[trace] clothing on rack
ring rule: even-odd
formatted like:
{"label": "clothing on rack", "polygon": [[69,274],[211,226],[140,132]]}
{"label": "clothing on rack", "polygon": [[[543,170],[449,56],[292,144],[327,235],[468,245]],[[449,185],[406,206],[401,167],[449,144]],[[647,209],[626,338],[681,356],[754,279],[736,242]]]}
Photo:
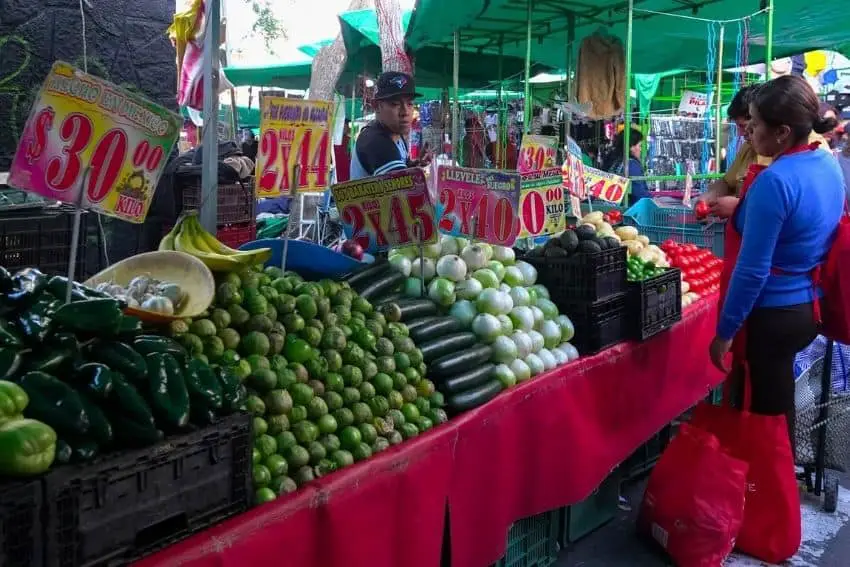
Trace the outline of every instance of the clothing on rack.
{"label": "clothing on rack", "polygon": [[577,77],[577,96],[579,103],[591,103],[589,116],[595,118],[605,118],[618,114],[624,109],[627,95],[625,91],[625,54],[622,42],[617,38],[594,34],[584,39],[579,50]]}

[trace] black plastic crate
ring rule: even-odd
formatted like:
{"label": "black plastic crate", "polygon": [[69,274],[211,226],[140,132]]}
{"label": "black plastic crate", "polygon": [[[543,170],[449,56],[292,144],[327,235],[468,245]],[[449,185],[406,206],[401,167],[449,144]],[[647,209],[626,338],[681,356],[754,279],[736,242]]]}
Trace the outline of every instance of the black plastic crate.
{"label": "black plastic crate", "polygon": [[57,468],[46,477],[45,499],[46,505],[45,566],[52,567],[102,566],[124,564],[177,541],[248,509],[252,499],[251,480],[251,428],[249,415],[239,414],[227,418],[212,426],[166,440],[158,445],[141,450],[106,456],[90,464]]}
{"label": "black plastic crate", "polygon": [[[24,208],[0,210],[0,265],[11,271],[29,267],[35,267],[48,274],[67,274],[70,258],[72,233],[75,214],[73,208],[63,206],[55,208]],[[84,212],[81,216],[80,237],[76,258],[75,279],[82,279],[86,272],[86,247],[89,230],[88,224],[91,214]]]}
{"label": "black plastic crate", "polygon": [[555,563],[558,557],[558,534],[560,510],[556,510],[521,519],[513,524],[509,530],[507,539],[506,554],[492,567],[547,567]]}
{"label": "black plastic crate", "polygon": [[44,564],[43,541],[44,534],[42,520],[43,488],[41,480],[18,480],[5,478],[0,481],[0,565],[7,567],[40,567]]}
{"label": "black plastic crate", "polygon": [[627,339],[629,335],[627,311],[627,293],[622,293],[602,300],[594,302],[576,302],[559,305],[560,310],[567,315],[573,323],[575,328],[575,338],[571,341],[581,355],[594,354],[604,349]]}
{"label": "black plastic crate", "polygon": [[628,282],[628,295],[627,314],[632,326],[631,336],[639,340],[645,340],[671,327],[682,318],[681,291],[681,279],[680,270],[676,268],[666,269],[663,274],[643,281],[633,282]]}
{"label": "black plastic crate", "polygon": [[550,291],[552,301],[562,310],[566,304],[579,301],[595,302],[626,291],[626,269],[627,251],[625,246],[590,254],[579,254],[566,258],[552,258],[526,255],[523,259],[535,267],[538,272],[538,281]]}

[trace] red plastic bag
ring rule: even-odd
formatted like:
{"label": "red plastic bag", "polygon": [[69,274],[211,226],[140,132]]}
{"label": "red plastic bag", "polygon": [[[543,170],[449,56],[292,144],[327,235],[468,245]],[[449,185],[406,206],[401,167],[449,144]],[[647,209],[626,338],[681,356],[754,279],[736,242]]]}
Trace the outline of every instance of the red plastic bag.
{"label": "red plastic bag", "polygon": [[820,285],[824,296],[819,306],[823,327],[822,334],[829,338],[846,344],[850,342],[850,218],[845,207],[845,213],[841,218],[833,243],[828,253],[825,263],[815,275],[815,281]]}
{"label": "red plastic bag", "polygon": [[666,551],[678,567],[721,567],[726,558],[732,551],[743,519],[748,465],[723,451],[719,440],[712,434],[684,423],[678,435],[661,456],[649,480],[638,519],[638,531],[656,540]]}
{"label": "red plastic bag", "polygon": [[746,502],[743,521],[736,545],[739,550],[768,563],[780,563],[791,558],[797,551],[801,543],[801,516],[799,492],[785,416],[766,416],[738,410],[727,406],[719,407],[701,403],[695,410],[690,424],[710,432],[718,438],[722,447],[733,456],[749,464]]}

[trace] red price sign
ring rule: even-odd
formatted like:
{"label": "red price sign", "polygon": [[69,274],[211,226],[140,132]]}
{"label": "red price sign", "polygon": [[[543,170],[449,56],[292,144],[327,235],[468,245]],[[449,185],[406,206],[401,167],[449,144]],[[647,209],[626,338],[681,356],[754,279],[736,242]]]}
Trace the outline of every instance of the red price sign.
{"label": "red price sign", "polygon": [[537,135],[527,135],[523,137],[520,149],[517,169],[520,173],[524,173],[551,168],[556,166],[558,142],[556,137]]}
{"label": "red price sign", "polygon": [[429,198],[424,170],[413,168],[379,176],[352,181],[332,186],[331,190],[338,207],[346,236],[355,241],[366,251],[377,252],[391,247],[411,245],[421,242],[426,244],[436,242],[435,213],[434,207]]}
{"label": "red price sign", "polygon": [[261,132],[256,165],[257,197],[272,197],[282,195],[290,195],[294,192],[320,192],[327,188],[330,178],[332,144],[331,133],[333,118],[333,102],[291,99],[277,96],[263,96],[261,102]]}
{"label": "red price sign", "polygon": [[521,224],[517,213],[519,209],[520,177],[517,173],[500,171],[441,166],[438,171],[437,186],[439,201],[436,205],[439,230],[449,235],[466,237],[502,246],[510,246],[514,243],[519,232]]}
{"label": "red price sign", "polygon": [[101,79],[84,73],[66,63],[55,62],[25,125],[9,176],[10,185],[54,199],[72,203],[133,222],[143,222],[168,155],[179,133],[180,118],[168,111]]}
{"label": "red price sign", "polygon": [[523,174],[521,184],[521,191],[519,204],[521,223],[520,238],[552,234],[563,231],[566,225],[564,195],[561,171],[556,168],[551,168],[544,171]]}
{"label": "red price sign", "polygon": [[594,198],[616,204],[620,204],[628,191],[629,183],[629,179],[590,167],[584,166],[584,183],[588,194]]}
{"label": "red price sign", "polygon": [[584,174],[584,165],[580,157],[571,152],[567,152],[567,157],[562,167],[563,184],[567,191],[581,199],[585,199],[587,195]]}

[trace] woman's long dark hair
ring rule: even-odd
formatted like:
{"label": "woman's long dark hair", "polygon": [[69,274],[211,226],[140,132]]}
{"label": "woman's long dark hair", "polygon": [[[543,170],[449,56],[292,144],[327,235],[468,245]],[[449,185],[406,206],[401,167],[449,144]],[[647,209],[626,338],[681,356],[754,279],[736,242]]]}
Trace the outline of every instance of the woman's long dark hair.
{"label": "woman's long dark hair", "polygon": [[[613,146],[606,156],[603,162],[603,170],[609,172],[618,165],[623,163],[625,136],[625,131],[619,133],[614,137]],[[631,128],[629,143],[633,146],[643,141],[643,134],[638,130]]]}
{"label": "woman's long dark hair", "polygon": [[776,78],[760,86],[752,102],[761,118],[767,125],[775,128],[784,125],[790,127],[793,143],[805,142],[813,130],[821,135],[837,127],[838,123],[834,117],[824,118],[820,112],[820,101],[811,86],[803,78],[789,75]]}

